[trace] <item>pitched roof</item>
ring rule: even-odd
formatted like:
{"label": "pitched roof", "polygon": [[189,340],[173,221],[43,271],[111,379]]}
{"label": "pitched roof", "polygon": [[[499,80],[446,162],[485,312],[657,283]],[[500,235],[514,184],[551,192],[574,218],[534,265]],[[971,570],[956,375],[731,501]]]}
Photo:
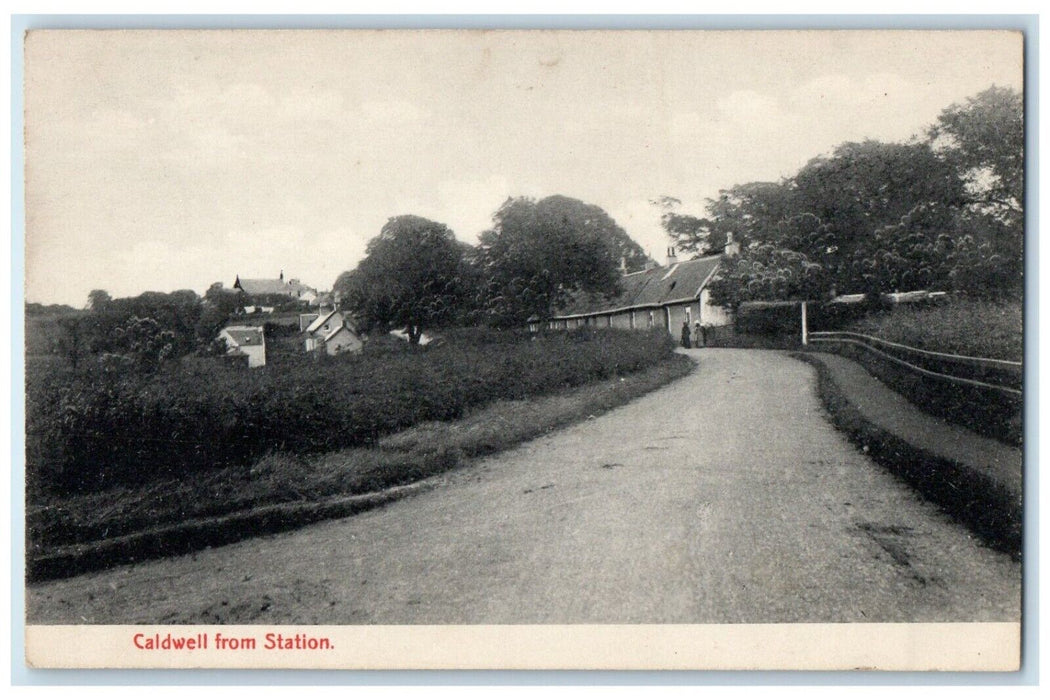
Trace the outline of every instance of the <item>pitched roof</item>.
{"label": "pitched roof", "polygon": [[329,334],[325,336],[324,340],[326,343],[331,341],[337,335],[344,331],[348,333],[355,334],[355,333],[352,329],[345,325],[340,325],[332,330]]}
{"label": "pitched roof", "polygon": [[306,332],[313,333],[323,326],[331,317],[337,313],[337,310],[333,310],[325,314],[320,315],[307,327]]}
{"label": "pitched roof", "polygon": [[262,327],[246,326],[228,326],[222,330],[238,346],[260,346],[264,344],[264,336]]}
{"label": "pitched roof", "polygon": [[667,304],[691,301],[697,298],[705,285],[713,276],[721,260],[721,254],[677,263],[670,266],[659,267],[626,275],[621,279],[621,293],[611,298],[605,298],[595,295],[580,295],[565,309],[554,318],[563,318],[658,306]]}
{"label": "pitched roof", "polygon": [[247,294],[252,296],[273,294],[294,297],[298,297],[307,292],[312,292],[316,294],[316,290],[298,282],[288,282],[282,279],[243,279],[238,277],[234,286],[241,289]]}

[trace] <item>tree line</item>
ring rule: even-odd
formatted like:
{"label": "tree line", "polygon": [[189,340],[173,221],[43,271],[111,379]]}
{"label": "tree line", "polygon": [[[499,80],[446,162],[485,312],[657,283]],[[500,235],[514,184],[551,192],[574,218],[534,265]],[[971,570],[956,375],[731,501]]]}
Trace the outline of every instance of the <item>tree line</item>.
{"label": "tree line", "polygon": [[91,290],[86,309],[76,309],[63,305],[26,304],[27,320],[39,318],[30,338],[27,334],[27,347],[60,356],[76,371],[87,358],[99,358],[109,367],[146,372],[155,371],[163,362],[192,353],[220,354],[226,351],[225,343],[216,343],[217,334],[234,317],[241,314],[246,304],[268,304],[283,309],[305,310],[306,303],[279,295],[250,297],[239,290],[225,289],[217,282],[202,296],[191,290],[179,290],[171,293],[147,292],[134,297],[114,298],[103,289]]}
{"label": "tree line", "polygon": [[877,294],[898,291],[941,290],[987,298],[1018,298],[1023,291],[1023,235],[1024,133],[1022,96],[1015,91],[995,86],[942,111],[934,124],[905,144],[870,141],[843,143],[830,154],[813,158],[794,175],[775,182],[749,182],[720,191],[717,198],[707,200],[705,217],[680,212],[680,201],[670,196],[653,201],[663,209],[662,223],[681,250],[701,253],[722,250],[730,233],[741,243],[741,255],[725,265],[711,288],[713,301],[732,309],[749,300],[822,299],[838,293]]}
{"label": "tree line", "polygon": [[498,328],[521,327],[532,317],[545,318],[579,294],[615,294],[619,289],[621,270],[635,271],[644,267],[649,257],[602,208],[556,194],[539,200],[526,197],[508,198],[494,214],[492,227],[481,234],[477,247],[458,241],[446,225],[413,215],[390,217],[378,236],[369,242],[364,259],[353,270],[341,273],[334,286],[335,293],[362,323],[363,328],[406,328],[411,343],[418,343],[424,329],[442,325],[490,325]]}
{"label": "tree line", "polygon": [[[682,253],[699,255],[720,252],[732,234],[741,245],[740,255],[725,262],[711,285],[713,302],[732,309],[749,300],[824,299],[843,293],[875,295],[886,292],[934,289],[992,298],[1019,298],[1023,290],[1023,193],[1024,137],[1022,96],[1015,91],[994,87],[942,111],[934,125],[907,143],[851,142],[813,159],[792,176],[777,182],[739,183],[707,201],[705,217],[680,212],[681,201],[669,196],[653,200],[662,209],[661,223]],[[649,257],[601,207],[556,194],[545,198],[511,197],[498,208],[476,246],[459,241],[445,224],[412,215],[393,216],[367,245],[365,258],[335,281],[334,292],[364,330],[406,329],[410,342],[418,344],[424,329],[450,325],[524,326],[531,318],[547,318],[581,295],[615,295],[623,272],[644,269]],[[61,314],[56,341],[74,366],[85,353],[113,354],[149,370],[165,359],[209,347],[225,322],[247,301],[218,284],[201,297],[189,290],[117,300],[97,289],[89,297],[89,313]]]}

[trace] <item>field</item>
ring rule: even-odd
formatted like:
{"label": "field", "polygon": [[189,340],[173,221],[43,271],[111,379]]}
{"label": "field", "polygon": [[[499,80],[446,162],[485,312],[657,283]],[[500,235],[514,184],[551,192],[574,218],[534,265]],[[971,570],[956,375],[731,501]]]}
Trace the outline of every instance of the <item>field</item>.
{"label": "field", "polygon": [[31,556],[41,556],[60,547],[96,542],[180,523],[286,503],[313,503],[412,482],[455,466],[463,459],[496,451],[564,424],[610,408],[682,375],[692,364],[674,353],[667,335],[593,330],[533,337],[526,334],[464,331],[450,336],[442,347],[427,350],[379,342],[367,355],[293,363],[289,357],[274,366],[252,371],[197,357],[147,377],[47,371],[27,381],[27,520]]}

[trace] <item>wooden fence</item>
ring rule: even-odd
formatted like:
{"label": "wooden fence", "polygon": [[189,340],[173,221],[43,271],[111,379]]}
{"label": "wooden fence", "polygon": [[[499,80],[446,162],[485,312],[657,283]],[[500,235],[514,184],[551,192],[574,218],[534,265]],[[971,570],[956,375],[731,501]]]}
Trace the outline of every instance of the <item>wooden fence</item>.
{"label": "wooden fence", "polygon": [[1023,377],[1023,364],[1019,362],[928,351],[854,332],[808,332],[808,341],[812,343],[834,343],[854,346],[923,376],[959,384],[994,390],[1010,396],[1020,397],[1022,393]]}

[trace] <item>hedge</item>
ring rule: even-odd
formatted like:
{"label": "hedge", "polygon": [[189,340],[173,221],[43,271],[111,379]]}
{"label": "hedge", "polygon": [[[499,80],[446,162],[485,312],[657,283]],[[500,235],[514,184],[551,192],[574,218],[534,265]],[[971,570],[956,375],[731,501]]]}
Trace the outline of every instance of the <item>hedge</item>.
{"label": "hedge", "polygon": [[313,453],[373,444],[381,437],[422,421],[455,419],[471,408],[500,398],[521,399],[643,369],[669,356],[674,347],[666,333],[583,329],[569,333],[451,338],[440,347],[409,352],[324,358],[251,369],[232,367],[210,358],[186,358],[151,375],[112,372],[93,365],[83,372],[55,371],[27,372],[26,440],[27,487],[63,493],[90,491],[117,485],[140,483],[208,469],[249,465],[270,451]]}

